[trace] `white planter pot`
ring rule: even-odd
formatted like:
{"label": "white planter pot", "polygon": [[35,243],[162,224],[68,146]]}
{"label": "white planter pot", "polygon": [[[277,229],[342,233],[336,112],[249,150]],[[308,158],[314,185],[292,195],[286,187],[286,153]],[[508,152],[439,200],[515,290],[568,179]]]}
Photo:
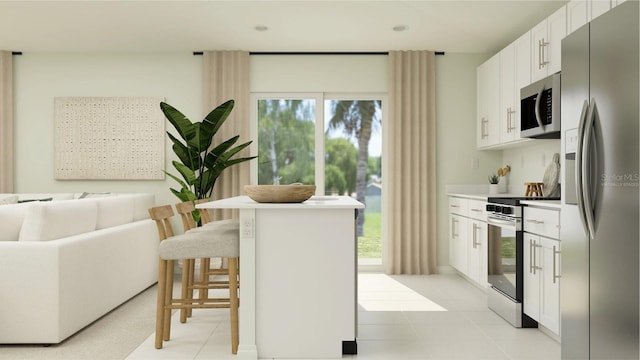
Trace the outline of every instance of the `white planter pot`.
{"label": "white planter pot", "polygon": [[489,194],[494,195],[499,193],[499,184],[489,184]]}

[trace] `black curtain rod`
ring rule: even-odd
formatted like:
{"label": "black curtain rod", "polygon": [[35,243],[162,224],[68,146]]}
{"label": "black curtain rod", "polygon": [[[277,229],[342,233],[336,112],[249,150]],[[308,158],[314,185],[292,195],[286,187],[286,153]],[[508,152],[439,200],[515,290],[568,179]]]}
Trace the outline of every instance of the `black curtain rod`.
{"label": "black curtain rod", "polygon": [[[388,55],[388,52],[249,52],[250,55]],[[436,51],[434,55],[441,56],[445,55],[444,51]],[[193,52],[193,55],[196,56],[203,55],[203,52]]]}

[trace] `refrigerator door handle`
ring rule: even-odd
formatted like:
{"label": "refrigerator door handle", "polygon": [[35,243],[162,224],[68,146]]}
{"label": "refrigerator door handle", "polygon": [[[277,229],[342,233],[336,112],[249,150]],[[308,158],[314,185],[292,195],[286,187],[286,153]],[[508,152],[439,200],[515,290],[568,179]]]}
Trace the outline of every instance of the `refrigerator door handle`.
{"label": "refrigerator door handle", "polygon": [[593,198],[595,191],[593,186],[595,182],[593,180],[591,175],[595,159],[590,158],[593,153],[592,146],[595,146],[594,131],[594,125],[597,114],[597,108],[595,99],[593,97],[591,101],[586,119],[584,131],[584,136],[581,141],[583,142],[583,157],[581,173],[582,173],[583,184],[582,189],[586,222],[589,232],[591,238],[594,238],[595,234],[594,200]]}
{"label": "refrigerator door handle", "polygon": [[588,101],[585,99],[582,109],[579,121],[578,134],[578,139],[576,154],[576,160],[575,164],[577,205],[578,210],[585,233],[591,237],[587,223],[586,211],[583,192],[584,184],[583,173],[582,173],[584,157],[584,144],[583,140],[585,137],[585,126],[587,114],[590,107]]}
{"label": "refrigerator door handle", "polygon": [[542,121],[540,113],[540,100],[541,102],[542,95],[545,89],[545,88],[544,84],[536,96],[535,105],[535,115],[537,123],[541,130],[544,130],[545,127]]}

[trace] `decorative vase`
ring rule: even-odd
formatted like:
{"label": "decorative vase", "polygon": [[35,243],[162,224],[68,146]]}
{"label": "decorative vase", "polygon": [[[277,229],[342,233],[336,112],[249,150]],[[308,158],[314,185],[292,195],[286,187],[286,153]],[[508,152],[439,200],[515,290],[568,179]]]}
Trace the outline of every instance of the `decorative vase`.
{"label": "decorative vase", "polygon": [[489,194],[494,195],[499,193],[499,184],[489,184]]}
{"label": "decorative vase", "polygon": [[508,182],[507,178],[503,176],[504,177],[500,177],[498,185],[498,192],[501,193],[507,193],[508,189]]}

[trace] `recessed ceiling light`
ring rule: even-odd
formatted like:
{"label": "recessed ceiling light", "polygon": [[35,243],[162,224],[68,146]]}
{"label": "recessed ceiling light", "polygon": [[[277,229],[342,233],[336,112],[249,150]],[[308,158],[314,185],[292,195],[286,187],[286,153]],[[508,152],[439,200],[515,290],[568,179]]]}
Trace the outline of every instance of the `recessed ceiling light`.
{"label": "recessed ceiling light", "polygon": [[393,31],[400,32],[405,31],[408,27],[405,25],[398,25],[393,27]]}
{"label": "recessed ceiling light", "polygon": [[268,29],[268,27],[264,25],[258,25],[253,28],[257,31],[267,31]]}

